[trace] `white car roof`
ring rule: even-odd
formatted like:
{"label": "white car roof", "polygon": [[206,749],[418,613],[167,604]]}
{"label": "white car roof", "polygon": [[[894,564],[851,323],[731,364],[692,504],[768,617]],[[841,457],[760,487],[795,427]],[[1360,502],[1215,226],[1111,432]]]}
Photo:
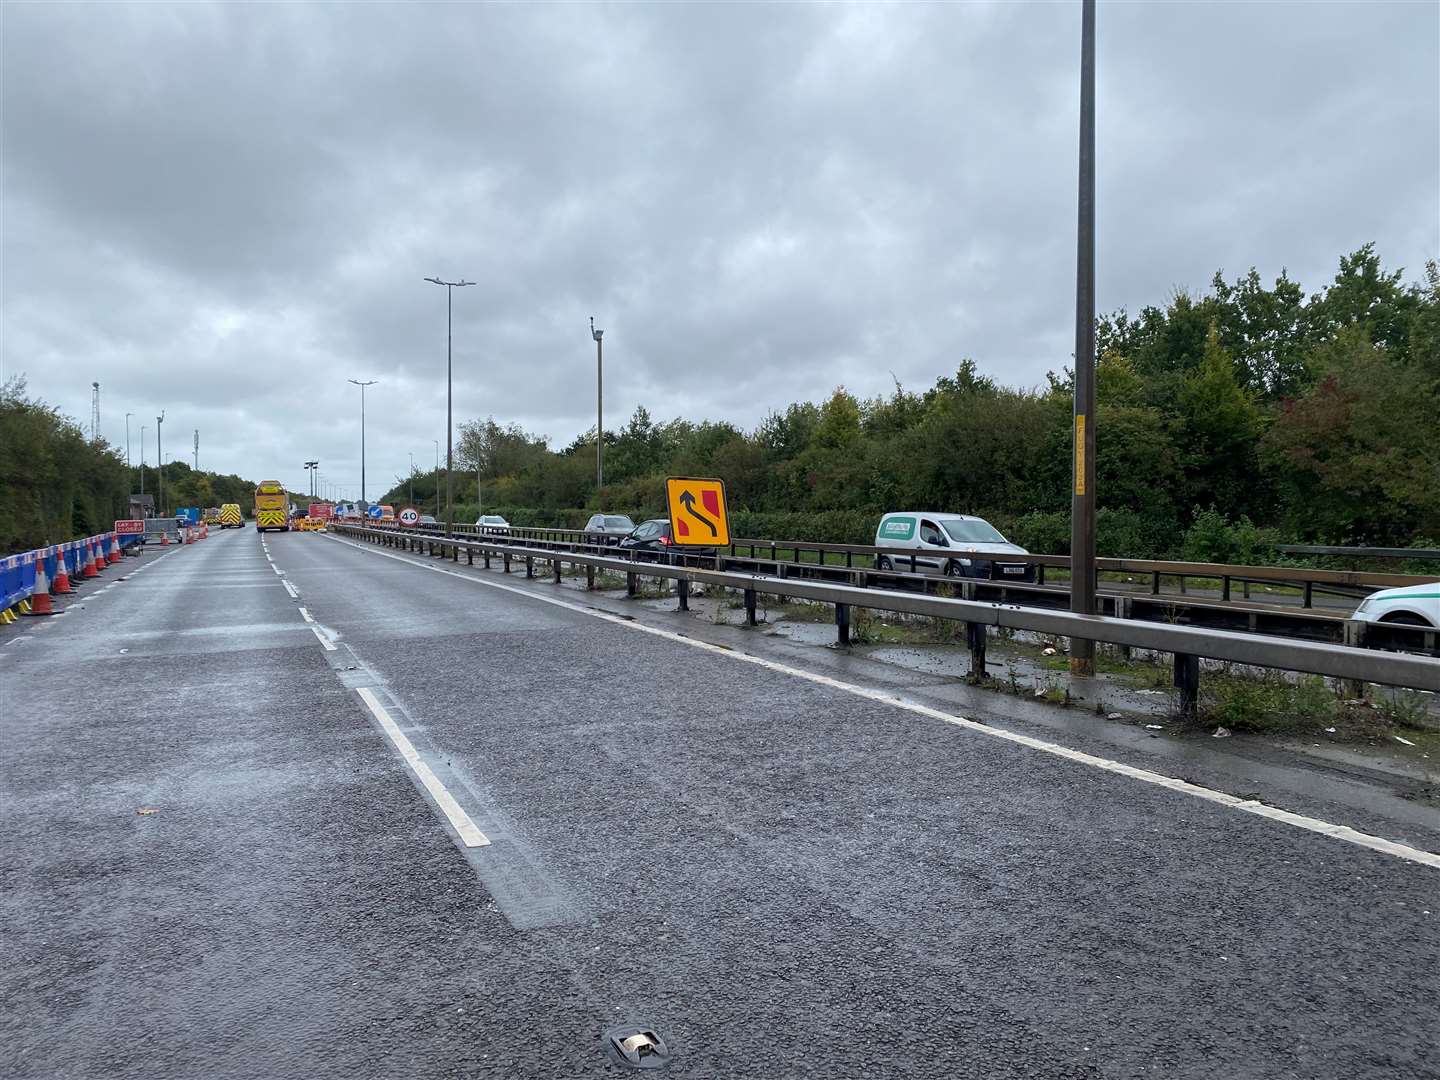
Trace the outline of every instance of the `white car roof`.
{"label": "white car roof", "polygon": [[884,514],[882,519],[897,516],[912,516],[954,520],[980,521],[985,520],[976,516],[948,512],[926,511],[897,511]]}

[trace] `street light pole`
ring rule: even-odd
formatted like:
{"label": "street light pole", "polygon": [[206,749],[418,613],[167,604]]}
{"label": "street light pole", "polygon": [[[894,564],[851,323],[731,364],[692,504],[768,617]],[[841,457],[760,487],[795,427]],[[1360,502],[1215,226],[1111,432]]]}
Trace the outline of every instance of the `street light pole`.
{"label": "street light pole", "polygon": [[599,490],[603,485],[603,352],[602,339],[604,331],[595,329],[593,315],[590,319],[591,335],[596,345],[597,385],[597,498]]}
{"label": "street light pole", "polygon": [[[1078,195],[1073,464],[1071,567],[1071,612],[1083,614],[1096,613],[1095,521],[1095,288],[1095,0],[1082,0],[1082,36]],[[1070,667],[1072,674],[1087,676],[1094,674],[1094,641],[1072,637]]]}
{"label": "street light pole", "polygon": [[365,430],[365,388],[375,384],[377,380],[360,381],[349,378],[349,382],[361,387],[362,419],[362,476],[360,502],[365,502],[366,471]]}
{"label": "street light pole", "polygon": [[[453,415],[452,344],[453,340],[452,327],[452,306],[453,288],[476,284],[463,279],[453,282],[445,281],[435,276],[424,280],[447,288],[447,442],[446,465],[446,533],[453,533],[454,523],[453,479],[452,475],[453,459]],[[437,517],[439,516],[438,505],[438,476],[437,479]]]}
{"label": "street light pole", "polygon": [[435,477],[436,495],[436,514],[437,520],[441,515],[442,510],[441,505],[439,483],[439,463],[438,440],[432,440],[435,445],[435,469],[434,473]]}
{"label": "street light pole", "polygon": [[145,434],[147,425],[142,425],[140,431],[140,437],[141,447],[139,471],[140,475],[139,492],[142,496],[144,493],[144,468]]}
{"label": "street light pole", "polygon": [[414,506],[413,488],[413,478],[415,470],[413,452],[409,452],[410,468],[408,479],[408,505]]}
{"label": "street light pole", "polygon": [[164,409],[157,419],[157,515],[163,516],[163,473],[162,426],[164,417]]}
{"label": "street light pole", "polygon": [[131,447],[130,424],[130,419],[133,413],[128,412],[125,414],[126,424],[126,458],[127,472],[131,467]]}

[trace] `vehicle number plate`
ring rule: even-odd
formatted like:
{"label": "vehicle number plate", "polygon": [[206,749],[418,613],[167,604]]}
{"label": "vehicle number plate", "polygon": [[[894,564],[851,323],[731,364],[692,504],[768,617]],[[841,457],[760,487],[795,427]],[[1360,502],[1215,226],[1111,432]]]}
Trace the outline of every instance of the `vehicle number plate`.
{"label": "vehicle number plate", "polygon": [[1022,566],[1005,566],[1002,571],[1006,574],[1014,574],[1019,575],[1024,573],[1026,568]]}

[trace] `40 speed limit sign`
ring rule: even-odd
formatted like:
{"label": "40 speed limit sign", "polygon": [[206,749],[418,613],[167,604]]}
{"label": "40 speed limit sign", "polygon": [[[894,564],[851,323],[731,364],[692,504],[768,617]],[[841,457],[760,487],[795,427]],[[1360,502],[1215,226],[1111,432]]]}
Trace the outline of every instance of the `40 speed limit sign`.
{"label": "40 speed limit sign", "polygon": [[419,518],[419,514],[418,510],[412,507],[406,507],[401,510],[398,515],[398,519],[401,525],[406,526],[414,526],[418,524]]}

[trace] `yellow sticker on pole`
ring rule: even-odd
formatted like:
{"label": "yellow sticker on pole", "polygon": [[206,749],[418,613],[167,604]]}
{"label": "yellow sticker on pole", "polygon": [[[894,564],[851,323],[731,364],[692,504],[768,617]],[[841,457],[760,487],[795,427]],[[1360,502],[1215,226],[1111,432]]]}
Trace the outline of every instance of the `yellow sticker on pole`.
{"label": "yellow sticker on pole", "polygon": [[712,547],[729,545],[730,539],[724,484],[720,479],[670,477],[666,481],[668,509],[672,528],[672,541],[675,545]]}
{"label": "yellow sticker on pole", "polygon": [[1074,461],[1075,465],[1074,494],[1083,497],[1086,493],[1085,425],[1086,427],[1086,414],[1075,414],[1075,425]]}

